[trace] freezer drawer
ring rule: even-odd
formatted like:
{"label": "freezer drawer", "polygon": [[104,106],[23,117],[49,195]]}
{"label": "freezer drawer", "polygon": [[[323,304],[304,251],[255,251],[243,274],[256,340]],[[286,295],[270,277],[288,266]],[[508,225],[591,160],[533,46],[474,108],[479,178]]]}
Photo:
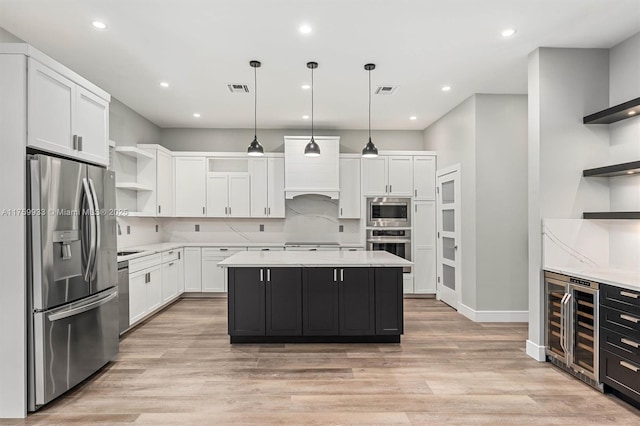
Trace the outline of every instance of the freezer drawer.
{"label": "freezer drawer", "polygon": [[119,348],[118,296],[117,288],[113,287],[95,295],[55,309],[34,314],[32,340],[34,351],[30,390],[30,410],[34,410],[62,394],[90,376],[108,362],[115,358]]}

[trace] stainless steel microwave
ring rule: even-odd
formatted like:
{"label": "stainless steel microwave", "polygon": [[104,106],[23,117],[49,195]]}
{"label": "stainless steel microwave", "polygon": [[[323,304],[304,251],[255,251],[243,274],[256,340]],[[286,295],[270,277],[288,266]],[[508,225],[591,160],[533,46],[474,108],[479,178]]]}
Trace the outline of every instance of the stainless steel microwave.
{"label": "stainless steel microwave", "polygon": [[367,227],[411,227],[411,198],[394,198],[380,197],[378,198],[367,198]]}

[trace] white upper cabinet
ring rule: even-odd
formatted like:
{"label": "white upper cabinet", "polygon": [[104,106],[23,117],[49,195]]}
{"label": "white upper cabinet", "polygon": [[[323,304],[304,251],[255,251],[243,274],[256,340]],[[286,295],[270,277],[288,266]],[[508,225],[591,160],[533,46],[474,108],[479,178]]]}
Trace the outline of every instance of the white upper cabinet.
{"label": "white upper cabinet", "polygon": [[207,216],[212,217],[250,217],[250,179],[248,173],[223,173],[216,172],[208,174],[207,183]]}
{"label": "white upper cabinet", "polygon": [[435,200],[435,187],[436,165],[436,156],[415,156],[413,159],[413,169],[414,199],[417,200]]}
{"label": "white upper cabinet", "polygon": [[360,158],[340,158],[340,187],[339,210],[339,218],[346,219],[361,219],[361,209],[360,174]]}
{"label": "white upper cabinet", "polygon": [[157,179],[156,183],[157,199],[157,216],[173,216],[174,212],[173,179],[173,161],[171,155],[161,151],[157,151],[157,168],[156,173]]}
{"label": "white upper cabinet", "polygon": [[207,189],[206,158],[202,157],[174,157],[174,174],[175,178],[174,187],[175,209],[175,215],[179,217],[201,217],[206,215],[207,195]]}
{"label": "white upper cabinet", "polygon": [[284,170],[284,158],[277,157],[275,158],[257,158],[249,159],[250,193],[251,217],[262,217],[285,218]]}
{"label": "white upper cabinet", "polygon": [[321,155],[316,157],[309,157],[304,155],[305,146],[310,142],[310,137],[285,136],[285,195],[288,200],[300,195],[315,194],[324,195],[334,199],[339,199],[339,137],[329,136],[319,136],[313,137],[320,149]]}
{"label": "white upper cabinet", "polygon": [[388,181],[389,185],[388,194],[394,196],[398,196],[409,197],[413,196],[413,158],[410,156],[388,156]]}
{"label": "white upper cabinet", "polygon": [[362,172],[364,196],[398,196],[409,197],[413,195],[413,169],[412,156],[382,156],[370,159],[362,159],[363,174]]}
{"label": "white upper cabinet", "polygon": [[137,201],[138,199],[138,208],[141,214],[145,216],[173,216],[174,210],[173,182],[174,178],[173,167],[173,162],[171,153],[160,145],[146,144],[142,144],[137,147],[147,153],[153,158],[149,160],[139,160],[137,163],[137,183],[143,190],[138,189]]}
{"label": "white upper cabinet", "polygon": [[109,99],[104,99],[34,59],[28,58],[28,77],[27,84],[28,146],[50,152],[106,166],[108,165],[108,123]]}
{"label": "white upper cabinet", "polygon": [[384,196],[388,194],[388,180],[387,157],[381,156],[374,158],[366,158],[362,159],[362,165],[363,171],[362,175],[364,196]]}

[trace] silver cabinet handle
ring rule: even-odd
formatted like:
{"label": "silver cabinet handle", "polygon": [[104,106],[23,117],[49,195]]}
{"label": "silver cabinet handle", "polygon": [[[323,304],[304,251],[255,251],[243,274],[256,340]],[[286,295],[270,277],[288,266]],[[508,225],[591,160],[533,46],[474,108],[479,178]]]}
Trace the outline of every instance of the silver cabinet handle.
{"label": "silver cabinet handle", "polygon": [[418,193],[417,189],[414,189],[414,196],[417,197]]}
{"label": "silver cabinet handle", "polygon": [[227,208],[229,209],[229,215],[231,215],[231,207]]}
{"label": "silver cabinet handle", "polygon": [[640,368],[637,367],[625,361],[619,361],[620,365],[632,371],[637,373],[640,369]]}
{"label": "silver cabinet handle", "polygon": [[264,207],[264,214],[267,215],[267,209],[268,208]]}
{"label": "silver cabinet handle", "polygon": [[392,186],[390,183],[389,188],[389,193],[392,193]]}
{"label": "silver cabinet handle", "polygon": [[268,268],[267,271],[267,282],[270,282],[271,281],[270,276],[270,268]]}
{"label": "silver cabinet handle", "polygon": [[632,298],[637,299],[638,299],[639,295],[637,294],[624,291],[620,291],[620,295],[623,296]]}
{"label": "silver cabinet handle", "polygon": [[168,266],[172,266],[176,263],[175,262],[171,262],[171,264],[170,262]]}
{"label": "silver cabinet handle", "polygon": [[334,268],[334,282],[337,282],[337,269]]}
{"label": "silver cabinet handle", "polygon": [[228,213],[228,207],[225,207],[225,215],[229,214]]}
{"label": "silver cabinet handle", "polygon": [[218,250],[223,251],[228,251],[228,248],[221,248]]}
{"label": "silver cabinet handle", "polygon": [[640,318],[637,318],[629,315],[623,314],[622,314],[621,313],[620,318],[637,324],[638,323],[640,322]]}
{"label": "silver cabinet handle", "polygon": [[388,193],[389,192],[389,188],[388,190],[389,186],[387,185],[385,185],[385,193]]}
{"label": "silver cabinet handle", "polygon": [[621,342],[629,346],[631,346],[635,348],[640,348],[640,343],[635,342],[631,340],[625,338],[621,338]]}
{"label": "silver cabinet handle", "polygon": [[168,254],[170,255],[174,253],[173,249],[172,251],[169,251]]}
{"label": "silver cabinet handle", "polygon": [[78,147],[78,151],[83,151],[83,138],[82,136],[79,136],[77,137],[78,143],[77,142]]}
{"label": "silver cabinet handle", "polygon": [[264,280],[264,270],[262,269],[260,269],[260,282],[263,282]]}
{"label": "silver cabinet handle", "polygon": [[340,281],[343,282],[344,282],[344,269],[340,269]]}
{"label": "silver cabinet handle", "polygon": [[268,215],[272,214],[270,212],[270,207],[267,208],[268,214]]}
{"label": "silver cabinet handle", "polygon": [[342,217],[343,213],[343,208],[340,208],[340,214]]}
{"label": "silver cabinet handle", "polygon": [[77,139],[78,141],[78,137],[77,135],[73,135],[72,140],[72,148],[73,150],[77,150],[78,148],[78,144]]}
{"label": "silver cabinet handle", "polygon": [[162,213],[161,212],[161,205],[158,205],[158,214]]}
{"label": "silver cabinet handle", "polygon": [[205,215],[205,208],[203,205],[202,212],[203,210],[203,215]]}

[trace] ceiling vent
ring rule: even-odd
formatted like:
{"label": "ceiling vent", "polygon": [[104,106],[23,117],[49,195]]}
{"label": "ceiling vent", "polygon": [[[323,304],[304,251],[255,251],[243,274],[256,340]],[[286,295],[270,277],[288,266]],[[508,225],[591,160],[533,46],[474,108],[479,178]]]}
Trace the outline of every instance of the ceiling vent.
{"label": "ceiling vent", "polygon": [[227,86],[230,92],[233,93],[249,93],[249,89],[247,85],[239,84],[228,84]]}
{"label": "ceiling vent", "polygon": [[399,86],[380,86],[375,90],[375,94],[380,95],[390,95],[394,94],[397,90]]}

